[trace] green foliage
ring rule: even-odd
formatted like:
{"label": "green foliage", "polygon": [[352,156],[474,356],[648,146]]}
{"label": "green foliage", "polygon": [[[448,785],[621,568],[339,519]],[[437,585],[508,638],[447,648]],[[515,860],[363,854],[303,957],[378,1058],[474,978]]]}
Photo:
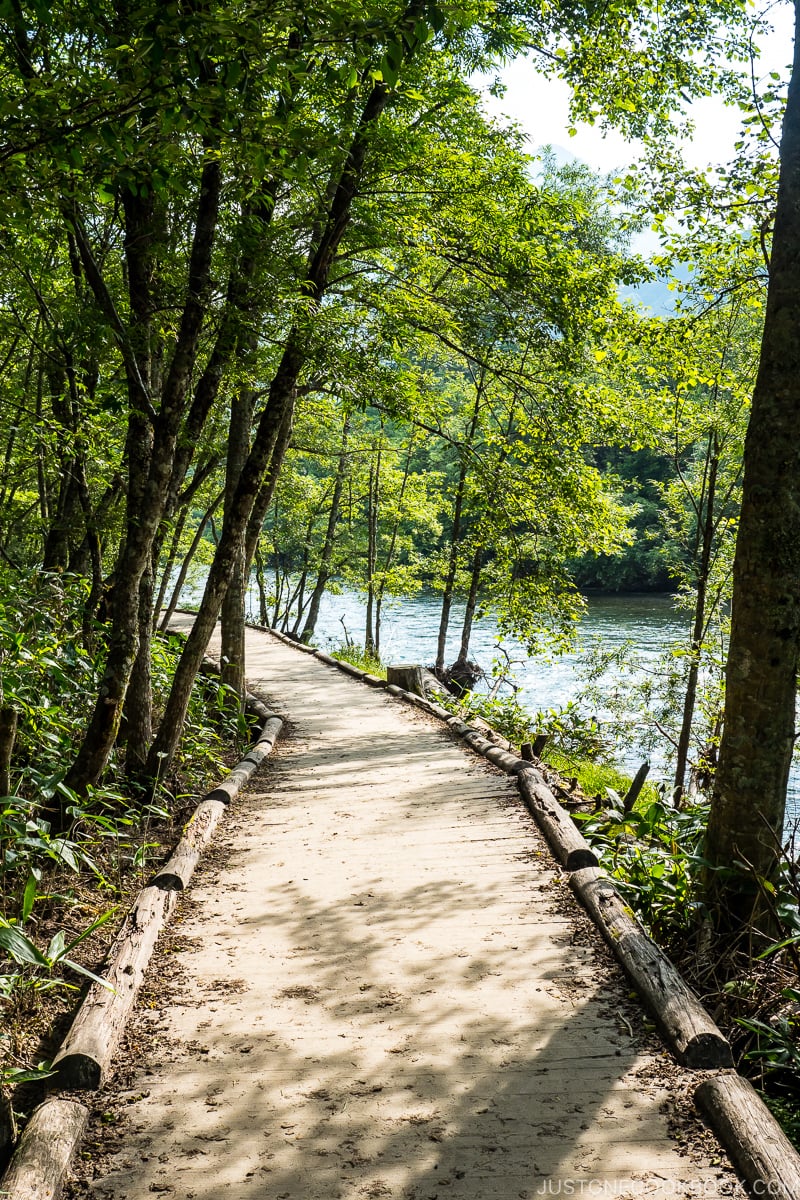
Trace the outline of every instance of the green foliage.
{"label": "green foliage", "polygon": [[90,923],[81,933],[69,940],[62,929],[52,936],[46,949],[41,950],[33,939],[23,932],[22,928],[0,916],[0,947],[20,969],[12,974],[0,974],[0,995],[7,999],[20,990],[44,991],[65,986],[75,991],[75,985],[67,982],[56,971],[66,968],[103,986],[110,989],[108,983],[71,957],[72,951],[83,941],[103,925],[114,915],[115,909],[110,909]]}
{"label": "green foliage", "polygon": [[[588,797],[605,797],[612,792],[624,797],[630,786],[631,778],[612,764],[562,753],[559,749],[548,743],[543,752],[543,760],[550,766],[564,779],[577,779],[578,787]],[[658,793],[654,785],[646,783],[641,794],[641,802],[658,799]]]}
{"label": "green foliage", "polygon": [[619,794],[609,790],[609,805],[597,813],[589,815],[577,814],[583,832],[597,852],[602,864],[615,879],[621,891],[656,940],[666,948],[684,944],[700,924],[704,911],[699,888],[700,873],[706,864],[701,851],[708,809],[705,805],[676,809],[664,803],[663,799],[642,803],[630,813],[624,813]]}
{"label": "green foliage", "polygon": [[474,691],[468,692],[458,699],[448,692],[437,692],[437,701],[460,718],[468,722],[477,716],[485,721],[512,743],[518,745],[531,740],[535,735],[536,728],[530,713],[519,703],[514,695],[490,695]]}
{"label": "green foliage", "polygon": [[349,663],[377,677],[385,679],[387,674],[385,666],[379,657],[365,650],[364,646],[349,641],[334,647],[328,651],[332,657]]}

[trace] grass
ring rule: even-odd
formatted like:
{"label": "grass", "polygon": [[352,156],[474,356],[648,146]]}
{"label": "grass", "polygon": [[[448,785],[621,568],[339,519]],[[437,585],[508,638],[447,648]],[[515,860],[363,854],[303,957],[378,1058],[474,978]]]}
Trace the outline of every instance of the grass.
{"label": "grass", "polygon": [[327,651],[332,657],[341,661],[345,661],[377,677],[387,679],[386,668],[379,657],[365,650],[362,645],[350,643],[351,644],[341,644]]}
{"label": "grass", "polygon": [[[579,787],[587,796],[594,797],[600,796],[604,801],[609,798],[609,788],[618,795],[624,797],[632,782],[631,778],[612,764],[594,761],[567,754],[556,747],[547,747],[544,752],[543,761],[565,779],[577,778]],[[656,786],[651,783],[645,783],[636,802],[636,808],[644,807],[660,798]]]}

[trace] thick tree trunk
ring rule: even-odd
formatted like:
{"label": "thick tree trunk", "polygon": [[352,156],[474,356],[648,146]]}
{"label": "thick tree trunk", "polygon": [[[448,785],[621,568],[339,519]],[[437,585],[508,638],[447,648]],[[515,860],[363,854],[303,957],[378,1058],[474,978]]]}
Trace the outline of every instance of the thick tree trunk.
{"label": "thick tree trunk", "polygon": [[[98,781],[116,739],[125,697],[138,651],[140,581],[151,560],[152,548],[163,515],[173,466],[175,448],[209,297],[211,258],[218,218],[222,176],[219,162],[215,160],[203,166],[198,193],[197,214],[187,279],[186,300],[173,353],[161,393],[160,412],[153,411],[148,385],[129,335],[119,321],[77,211],[71,216],[84,268],[97,300],[117,334],[126,367],[130,402],[126,455],[129,471],[126,535],[116,567],[109,648],[100,691],[81,746],[65,778],[66,786],[80,793]],[[136,317],[131,331],[137,334],[138,314],[147,312],[150,304],[147,295],[139,295],[136,289],[141,287],[141,250],[128,238],[129,268],[137,267],[129,282],[133,310]]]}
{"label": "thick tree trunk", "polygon": [[[727,868],[744,861],[760,878],[773,876],[783,828],[786,789],[794,742],[800,618],[800,290],[800,11],[796,2],[794,66],[783,127],[779,189],[774,228],[766,316],[759,367],[745,447],[742,507],[734,569],[731,638],[727,664],[724,726],[705,851],[713,867]],[[709,877],[709,899],[719,915],[727,908],[735,923],[746,922],[759,901],[756,880],[711,873]]]}

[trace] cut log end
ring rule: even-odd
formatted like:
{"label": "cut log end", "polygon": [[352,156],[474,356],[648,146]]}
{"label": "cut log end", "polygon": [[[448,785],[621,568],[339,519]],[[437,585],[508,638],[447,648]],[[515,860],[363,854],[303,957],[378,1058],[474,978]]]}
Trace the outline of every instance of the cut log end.
{"label": "cut log end", "polygon": [[567,851],[563,864],[566,870],[570,872],[575,872],[588,867],[598,867],[598,860],[594,851],[587,847],[579,847]]}
{"label": "cut log end", "polygon": [[677,1054],[678,1061],[683,1066],[695,1070],[729,1069],[733,1066],[732,1050],[729,1043],[720,1032],[707,1031],[691,1036]]}
{"label": "cut log end", "polygon": [[67,1090],[88,1090],[93,1091],[99,1089],[104,1080],[104,1073],[101,1064],[89,1055],[82,1053],[68,1053],[62,1058],[56,1060],[53,1064],[54,1074],[49,1082],[51,1086]]}

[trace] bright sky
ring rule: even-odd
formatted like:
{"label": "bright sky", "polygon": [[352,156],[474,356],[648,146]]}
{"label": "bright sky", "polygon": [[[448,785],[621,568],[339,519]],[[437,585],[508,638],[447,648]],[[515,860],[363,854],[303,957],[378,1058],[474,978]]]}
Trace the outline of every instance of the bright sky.
{"label": "bright sky", "polygon": [[[487,95],[486,100],[489,111],[506,115],[518,123],[527,134],[531,150],[550,143],[561,156],[580,158],[596,171],[607,173],[628,165],[637,156],[637,145],[612,132],[605,134],[597,127],[578,124],[576,136],[570,137],[567,131],[571,123],[568,116],[569,87],[560,80],[546,80],[537,75],[532,63],[519,58],[500,73],[507,92],[499,101]],[[695,103],[691,108],[697,131],[684,152],[689,165],[699,167],[726,160],[732,153],[734,142],[739,129],[739,114],[713,97]],[[761,56],[756,73],[764,75],[773,70],[784,71],[792,56],[793,28],[793,4],[777,2],[771,10],[770,17],[776,28],[773,34],[761,40]]]}

